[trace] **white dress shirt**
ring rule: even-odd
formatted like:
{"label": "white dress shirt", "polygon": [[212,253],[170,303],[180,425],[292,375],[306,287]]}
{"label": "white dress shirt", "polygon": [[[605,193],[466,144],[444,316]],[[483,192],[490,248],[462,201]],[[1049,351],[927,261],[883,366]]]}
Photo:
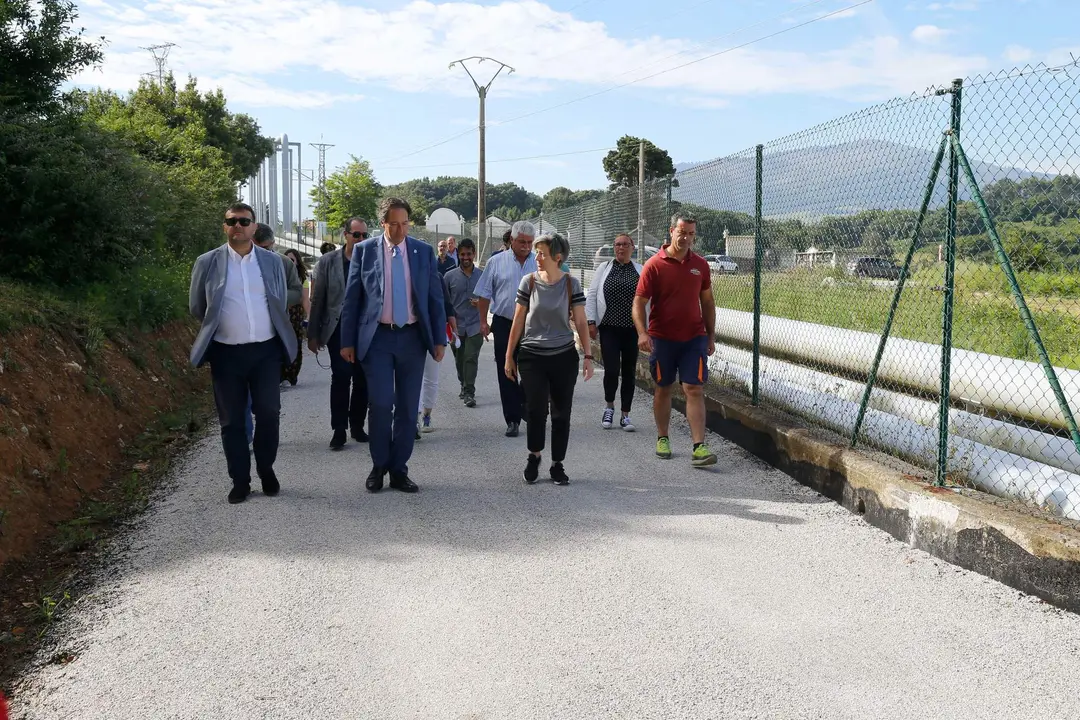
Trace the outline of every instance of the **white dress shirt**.
{"label": "white dress shirt", "polygon": [[272,339],[276,334],[272,324],[264,283],[254,248],[244,256],[239,255],[231,246],[227,248],[228,256],[225,288],[218,328],[213,339],[223,344],[232,345],[261,342]]}

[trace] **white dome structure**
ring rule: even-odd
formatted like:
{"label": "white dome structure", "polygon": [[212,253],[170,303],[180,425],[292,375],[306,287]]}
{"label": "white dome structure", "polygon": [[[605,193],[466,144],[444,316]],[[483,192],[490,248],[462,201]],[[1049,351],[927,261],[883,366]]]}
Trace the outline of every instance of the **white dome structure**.
{"label": "white dome structure", "polygon": [[442,207],[435,210],[428,216],[425,224],[427,229],[432,232],[437,232],[441,235],[446,234],[451,234],[462,235],[464,226],[463,219],[452,210],[448,208]]}

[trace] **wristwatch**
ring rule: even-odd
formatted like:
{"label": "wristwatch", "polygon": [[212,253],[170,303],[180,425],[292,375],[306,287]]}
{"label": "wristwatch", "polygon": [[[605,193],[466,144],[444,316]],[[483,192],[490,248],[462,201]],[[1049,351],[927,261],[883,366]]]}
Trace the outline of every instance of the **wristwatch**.
{"label": "wristwatch", "polygon": [[597,322],[590,320],[587,322],[588,326],[595,326]]}
{"label": "wristwatch", "polygon": [[593,356],[589,354],[585,354],[587,355],[584,355],[584,359],[589,360],[593,360]]}

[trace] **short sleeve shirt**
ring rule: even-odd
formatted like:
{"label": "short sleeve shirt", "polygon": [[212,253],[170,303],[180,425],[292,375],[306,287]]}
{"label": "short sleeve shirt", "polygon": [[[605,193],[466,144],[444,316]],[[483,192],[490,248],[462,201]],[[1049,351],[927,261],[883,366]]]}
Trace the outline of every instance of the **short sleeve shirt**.
{"label": "short sleeve shirt", "polygon": [[707,260],[692,251],[681,261],[667,255],[669,245],[665,245],[658,253],[648,260],[643,269],[635,295],[648,299],[651,303],[648,332],[650,336],[677,342],[684,342],[706,334],[700,306],[700,294],[711,287],[710,269]]}
{"label": "short sleeve shirt", "polygon": [[521,279],[517,293],[517,304],[525,307],[527,311],[524,330],[519,346],[538,355],[554,355],[575,348],[574,332],[569,321],[572,307],[585,305],[585,297],[579,281],[567,273],[554,283],[546,284],[537,274],[531,273]]}

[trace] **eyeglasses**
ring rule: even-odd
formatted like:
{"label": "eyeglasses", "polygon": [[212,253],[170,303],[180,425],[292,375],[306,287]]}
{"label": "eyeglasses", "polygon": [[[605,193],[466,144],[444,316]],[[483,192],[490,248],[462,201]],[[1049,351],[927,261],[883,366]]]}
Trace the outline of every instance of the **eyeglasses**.
{"label": "eyeglasses", "polygon": [[632,243],[618,242],[613,244],[616,247],[633,247]]}
{"label": "eyeglasses", "polygon": [[228,217],[223,220],[225,224],[230,227],[234,227],[238,223],[245,228],[251,225],[255,221],[249,218]]}
{"label": "eyeglasses", "polygon": [[354,231],[356,232],[347,233],[345,234],[350,235],[355,239],[366,239],[370,236],[368,232],[364,232]]}

